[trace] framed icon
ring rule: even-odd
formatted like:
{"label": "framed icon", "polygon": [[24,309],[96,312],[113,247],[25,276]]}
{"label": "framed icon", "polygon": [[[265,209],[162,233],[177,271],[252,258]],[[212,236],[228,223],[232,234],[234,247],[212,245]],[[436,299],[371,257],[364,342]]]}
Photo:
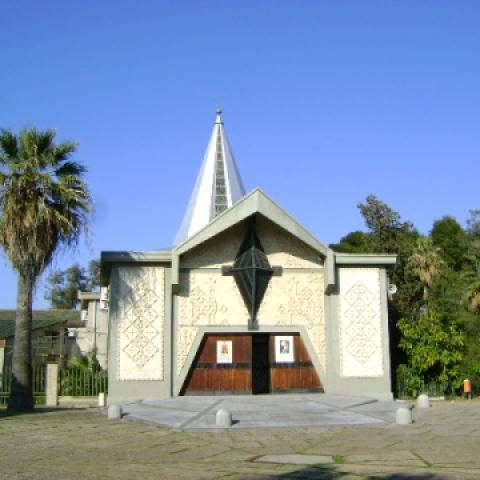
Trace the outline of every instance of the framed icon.
{"label": "framed icon", "polygon": [[232,354],[233,344],[231,340],[217,340],[217,364],[225,364],[232,363]]}
{"label": "framed icon", "polygon": [[275,336],[275,358],[277,363],[294,363],[294,336]]}

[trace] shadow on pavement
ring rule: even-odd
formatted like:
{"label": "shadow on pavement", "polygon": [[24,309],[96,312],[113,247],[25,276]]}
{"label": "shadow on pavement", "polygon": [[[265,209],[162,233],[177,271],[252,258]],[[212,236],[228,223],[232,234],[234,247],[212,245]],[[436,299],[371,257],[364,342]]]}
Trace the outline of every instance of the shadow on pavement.
{"label": "shadow on pavement", "polygon": [[40,406],[34,408],[36,409],[29,411],[11,411],[4,408],[0,408],[0,419],[5,418],[19,416],[23,416],[34,415],[42,413],[47,413],[65,411],[69,411],[76,410],[74,411],[87,410],[91,410],[95,408],[99,411],[98,407],[81,407],[77,406],[71,407],[49,407]]}
{"label": "shadow on pavement", "polygon": [[334,480],[341,479],[345,477],[362,479],[367,480],[448,480],[445,476],[432,473],[402,473],[370,475],[352,471],[350,472],[343,472],[339,471],[333,466],[320,465],[304,468],[296,471],[278,475],[269,475],[262,478],[265,480]]}

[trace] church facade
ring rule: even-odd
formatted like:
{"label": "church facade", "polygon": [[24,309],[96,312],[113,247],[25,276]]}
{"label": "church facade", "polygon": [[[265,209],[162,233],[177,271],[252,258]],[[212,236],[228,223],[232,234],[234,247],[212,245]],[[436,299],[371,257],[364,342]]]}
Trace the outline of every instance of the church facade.
{"label": "church facade", "polygon": [[246,394],[290,392],[320,392],[365,395],[391,399],[391,384],[387,302],[387,267],[395,263],[394,255],[340,254],[332,251],[310,233],[266,194],[258,188],[246,196],[225,132],[219,112],[201,169],[183,222],[172,249],[147,252],[102,252],[102,275],[104,284],[109,286],[109,403],[182,395]]}

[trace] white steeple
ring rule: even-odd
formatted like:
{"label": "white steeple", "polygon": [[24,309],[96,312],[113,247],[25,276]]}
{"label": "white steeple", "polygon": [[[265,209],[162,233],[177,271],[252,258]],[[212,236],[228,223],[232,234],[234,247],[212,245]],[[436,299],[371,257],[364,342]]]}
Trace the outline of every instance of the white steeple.
{"label": "white steeple", "polygon": [[213,218],[231,206],[245,195],[244,189],[225,131],[221,115],[223,111],[216,109],[216,121],[204,158],[203,162],[192,193],[184,219],[175,239],[175,246],[184,241],[212,221]]}

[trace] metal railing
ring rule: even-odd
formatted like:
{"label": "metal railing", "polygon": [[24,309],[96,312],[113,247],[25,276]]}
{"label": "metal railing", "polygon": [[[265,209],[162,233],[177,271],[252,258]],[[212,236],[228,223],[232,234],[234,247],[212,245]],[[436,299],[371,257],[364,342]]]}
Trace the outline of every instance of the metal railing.
{"label": "metal railing", "polygon": [[108,376],[106,371],[94,371],[82,368],[73,367],[69,367],[60,372],[59,379],[59,396],[80,396],[85,397],[92,396],[98,396],[99,393],[107,393],[108,387]]}
{"label": "metal railing", "polygon": [[[35,405],[41,405],[45,403],[45,380],[46,368],[44,365],[35,367],[32,369],[33,393]],[[0,406],[6,406],[10,395],[11,386],[12,370],[11,365],[5,365],[1,376],[0,399]]]}
{"label": "metal railing", "polygon": [[[72,367],[59,371],[58,380],[58,388],[59,396],[88,397],[96,397],[100,393],[108,393],[108,376],[107,371],[94,371],[82,368]],[[45,404],[45,397],[46,365],[34,367],[32,371],[33,377],[33,393],[35,405],[41,405]],[[5,365],[2,373],[0,377],[0,407],[6,406],[10,395],[12,370],[11,365]]]}
{"label": "metal railing", "polygon": [[405,368],[397,368],[396,389],[396,398],[403,399],[414,398],[420,394],[424,393],[431,397],[441,397],[452,393],[450,385],[446,382],[434,381],[428,381],[426,382],[422,379],[415,378]]}

